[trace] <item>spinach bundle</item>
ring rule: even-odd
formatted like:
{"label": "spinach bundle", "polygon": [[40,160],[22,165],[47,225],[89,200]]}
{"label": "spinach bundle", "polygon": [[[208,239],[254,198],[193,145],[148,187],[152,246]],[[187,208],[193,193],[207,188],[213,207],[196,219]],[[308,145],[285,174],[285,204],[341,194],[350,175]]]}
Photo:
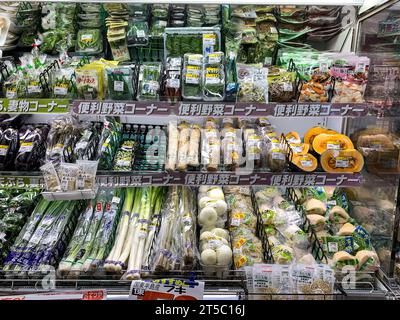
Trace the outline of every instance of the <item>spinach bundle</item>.
{"label": "spinach bundle", "polygon": [[133,70],[131,66],[118,66],[114,67],[108,68],[106,70],[107,75],[108,91],[108,95],[110,99],[115,100],[128,100],[133,99],[134,93],[133,83],[134,79],[134,74]]}

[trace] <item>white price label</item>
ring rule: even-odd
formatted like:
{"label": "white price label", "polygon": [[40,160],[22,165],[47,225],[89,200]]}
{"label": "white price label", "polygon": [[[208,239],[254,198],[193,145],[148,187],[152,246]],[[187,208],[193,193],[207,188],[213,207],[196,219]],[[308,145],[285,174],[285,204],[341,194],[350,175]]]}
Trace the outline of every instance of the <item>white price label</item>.
{"label": "white price label", "polygon": [[328,245],[328,251],[331,252],[338,252],[338,243],[334,242],[329,242]]}
{"label": "white price label", "polygon": [[57,95],[67,95],[68,93],[68,88],[65,87],[61,87],[57,86],[55,87],[54,88],[54,94]]}
{"label": "white price label", "polygon": [[114,81],[114,91],[119,92],[123,92],[124,90],[124,82],[122,81]]}
{"label": "white price label", "polygon": [[285,160],[285,155],[283,153],[279,152],[272,152],[272,159],[277,160]]}
{"label": "white price label", "polygon": [[348,168],[350,165],[350,163],[348,159],[336,159],[335,164],[337,168]]}
{"label": "white price label", "polygon": [[300,162],[302,166],[306,168],[307,167],[311,167],[312,165],[312,161],[310,160],[301,160]]}
{"label": "white price label", "polygon": [[147,35],[146,34],[144,30],[137,30],[137,33],[136,34],[138,38],[143,38]]}
{"label": "white price label", "polygon": [[283,82],[283,91],[287,92],[291,92],[293,91],[293,87],[292,83],[288,82],[290,83],[285,82],[284,84]]}
{"label": "white price label", "polygon": [[169,88],[179,89],[180,87],[180,79],[167,79],[166,83],[166,87]]}
{"label": "white price label", "polygon": [[40,93],[41,91],[40,86],[38,85],[28,85],[27,88],[28,93]]}
{"label": "white price label", "polygon": [[9,146],[4,145],[0,145],[0,156],[3,156],[7,155],[8,147]]}

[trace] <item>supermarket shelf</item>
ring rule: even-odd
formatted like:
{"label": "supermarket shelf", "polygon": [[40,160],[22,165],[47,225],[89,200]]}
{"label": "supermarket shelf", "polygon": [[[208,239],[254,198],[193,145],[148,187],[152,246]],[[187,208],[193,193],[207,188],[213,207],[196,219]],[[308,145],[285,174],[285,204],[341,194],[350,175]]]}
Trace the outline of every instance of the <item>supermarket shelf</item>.
{"label": "supermarket shelf", "polygon": [[400,117],[396,107],[387,108],[375,103],[299,103],[295,102],[275,103],[218,102],[200,101],[183,101],[174,103],[162,101],[116,101],[48,99],[0,99],[0,114],[63,114],[71,111],[78,116],[119,116],[123,117],[152,116],[162,117],[171,116],[194,117],[262,117],[267,116],[279,118],[300,117],[308,118],[313,117],[332,117],[349,118],[379,115],[385,117]]}
{"label": "supermarket shelf", "polygon": [[[250,186],[254,185],[265,185],[293,187],[329,186],[348,187],[357,187],[364,184],[382,186],[396,186],[400,177],[400,173],[391,173],[375,175],[367,172],[357,173],[336,173],[314,172],[310,173],[298,172],[282,172],[280,173],[256,171],[249,174],[237,174],[234,172],[211,172],[191,171],[187,172],[141,171],[122,172],[112,171],[98,171],[96,178],[97,183],[99,187],[117,187],[140,186],[157,185],[161,186],[184,185],[192,186],[209,185],[246,185]],[[19,187],[44,187],[44,182],[40,172],[19,172],[9,171],[7,172],[0,172],[0,187],[16,188]]]}
{"label": "supermarket shelf", "polygon": [[104,116],[108,115],[117,116],[179,116],[202,117],[212,116],[213,117],[260,117],[264,116],[283,117],[359,117],[375,113],[375,109],[374,105],[366,103],[351,103],[347,104],[341,103],[298,103],[294,102],[280,103],[266,103],[222,102],[196,101],[190,102],[186,101],[174,103],[153,101],[119,101],[75,100],[72,103],[72,109],[75,114],[82,115]]}
{"label": "supermarket shelf", "polygon": [[332,174],[323,172],[319,173],[308,173],[288,172],[284,173],[262,172],[255,172],[248,174],[237,174],[234,172],[168,172],[170,173],[160,172],[152,173],[142,172],[114,173],[98,172],[97,177],[97,182],[100,187],[114,187],[154,185],[186,185],[190,186],[211,185],[257,185],[290,186],[359,186],[363,183],[362,174]]}

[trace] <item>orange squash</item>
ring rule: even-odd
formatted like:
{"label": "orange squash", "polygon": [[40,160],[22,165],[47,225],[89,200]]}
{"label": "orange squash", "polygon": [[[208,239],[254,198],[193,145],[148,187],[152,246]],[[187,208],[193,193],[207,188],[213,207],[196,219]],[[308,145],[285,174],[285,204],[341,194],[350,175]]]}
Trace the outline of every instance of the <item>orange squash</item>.
{"label": "orange squash", "polygon": [[304,143],[306,143],[310,145],[310,149],[312,150],[313,146],[313,141],[316,136],[323,133],[332,134],[338,133],[336,131],[329,129],[324,128],[319,126],[316,126],[309,129],[304,136]]}
{"label": "orange squash", "polygon": [[332,173],[350,173],[359,172],[363,169],[364,161],[362,154],[358,151],[354,149],[347,149],[345,150],[326,150],[321,156],[321,165],[324,171]]}
{"label": "orange squash", "polygon": [[323,133],[316,136],[313,141],[312,146],[313,144],[313,150],[319,154],[321,154],[327,150],[330,149],[337,150],[354,149],[354,146],[350,138],[345,135],[341,134],[327,134]]}
{"label": "orange squash", "polygon": [[317,159],[312,155],[308,153],[304,155],[294,155],[292,159],[292,163],[297,166],[297,167],[303,171],[310,172],[314,171],[317,169],[318,163]]}
{"label": "orange squash", "polygon": [[285,136],[286,140],[290,143],[300,143],[301,141],[300,135],[296,132],[294,131],[292,131],[288,133]]}

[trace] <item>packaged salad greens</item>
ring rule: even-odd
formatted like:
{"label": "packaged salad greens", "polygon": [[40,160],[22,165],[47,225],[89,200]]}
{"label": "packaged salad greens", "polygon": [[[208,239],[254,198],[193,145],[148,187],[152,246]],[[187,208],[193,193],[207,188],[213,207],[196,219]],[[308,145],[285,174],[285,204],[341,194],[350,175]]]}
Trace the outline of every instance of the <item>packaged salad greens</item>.
{"label": "packaged salad greens", "polygon": [[186,99],[190,99],[201,100],[203,96],[202,86],[203,84],[203,55],[197,54],[185,54],[184,57],[183,84],[182,82],[182,97]]}
{"label": "packaged salad greens", "polygon": [[160,90],[160,83],[162,67],[162,63],[143,63],[140,67],[139,73],[138,90],[137,96],[138,100],[156,100],[159,98]]}
{"label": "packaged salad greens", "polygon": [[107,79],[108,98],[114,100],[129,100],[133,99],[134,94],[133,81],[134,74],[132,66],[116,66],[107,68],[106,67]]}
{"label": "packaged salad greens", "polygon": [[223,64],[218,65],[212,64],[207,64],[204,66],[203,81],[203,96],[204,100],[211,101],[222,101],[225,97],[225,74]]}
{"label": "packaged salad greens", "polygon": [[82,68],[76,70],[76,78],[77,90],[78,98],[89,100],[101,99],[102,95],[103,85],[102,81],[103,79],[101,73],[98,69]]}
{"label": "packaged salad greens", "polygon": [[73,81],[75,73],[75,69],[71,67],[63,67],[60,69],[53,69],[50,74],[50,79],[49,77],[50,84],[51,96],[54,98],[59,98],[64,99],[69,98],[73,98],[75,93],[75,85]]}
{"label": "packaged salad greens", "polygon": [[144,20],[143,21],[134,19],[130,19],[128,23],[127,34],[127,42],[129,46],[143,46],[148,44],[149,40],[149,31],[148,22]]}
{"label": "packaged salad greens", "polygon": [[82,29],[77,32],[76,52],[82,54],[100,54],[103,50],[103,43],[101,31],[98,29]]}
{"label": "packaged salad greens", "polygon": [[76,82],[78,94],[78,98],[89,99],[97,99],[102,100],[105,95],[105,88],[106,86],[104,77],[106,68],[115,66],[119,63],[115,61],[108,61],[103,59],[99,59],[101,60],[94,61],[79,68],[75,70],[76,78]]}

